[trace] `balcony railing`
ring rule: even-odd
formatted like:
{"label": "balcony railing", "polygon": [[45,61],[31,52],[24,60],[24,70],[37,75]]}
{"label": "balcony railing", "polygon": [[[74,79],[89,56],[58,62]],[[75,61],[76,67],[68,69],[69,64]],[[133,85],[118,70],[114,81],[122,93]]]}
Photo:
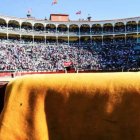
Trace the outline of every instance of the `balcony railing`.
{"label": "balcony railing", "polygon": [[115,32],[107,31],[98,31],[84,32],[78,33],[80,32],[67,32],[69,31],[64,32],[60,32],[56,31],[58,32],[46,31],[42,31],[28,30],[16,28],[12,28],[0,27],[0,32],[3,33],[7,33],[18,34],[16,33],[23,35],[31,35],[46,36],[60,36],[58,35],[62,36],[62,35],[66,36],[70,35],[68,36],[72,36],[87,35],[94,35],[92,36],[97,35],[97,36],[100,35],[111,35],[116,34],[116,35],[120,34],[131,33],[135,33],[140,32],[140,28],[136,29],[137,28],[133,29],[132,29],[124,31],[125,30],[119,31],[113,31]]}

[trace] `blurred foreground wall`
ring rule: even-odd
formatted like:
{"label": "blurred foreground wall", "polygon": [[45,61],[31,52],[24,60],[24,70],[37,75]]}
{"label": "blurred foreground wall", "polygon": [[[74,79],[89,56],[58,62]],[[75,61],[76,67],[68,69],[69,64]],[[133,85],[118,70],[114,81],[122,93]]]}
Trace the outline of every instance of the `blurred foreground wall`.
{"label": "blurred foreground wall", "polygon": [[110,73],[88,74],[60,74],[40,75],[24,76],[20,78],[14,79],[9,83],[6,89],[5,99],[3,111],[0,115],[0,140],[140,140],[140,72],[134,73]]}

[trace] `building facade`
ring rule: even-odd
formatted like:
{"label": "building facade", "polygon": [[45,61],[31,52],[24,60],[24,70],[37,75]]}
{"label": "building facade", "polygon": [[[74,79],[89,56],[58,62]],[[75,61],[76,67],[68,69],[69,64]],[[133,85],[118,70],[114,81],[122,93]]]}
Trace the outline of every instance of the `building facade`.
{"label": "building facade", "polygon": [[67,20],[69,21],[58,21],[44,20],[40,20],[33,18],[20,18],[5,16],[0,16],[0,38],[2,42],[3,40],[8,41],[22,43],[29,43],[33,44],[37,43],[46,44],[56,44],[63,43],[67,44],[88,45],[97,45],[111,43],[116,43],[120,44],[129,43],[139,43],[140,41],[140,17],[138,17],[123,19],[108,20],[96,21],[81,20],[75,21]]}

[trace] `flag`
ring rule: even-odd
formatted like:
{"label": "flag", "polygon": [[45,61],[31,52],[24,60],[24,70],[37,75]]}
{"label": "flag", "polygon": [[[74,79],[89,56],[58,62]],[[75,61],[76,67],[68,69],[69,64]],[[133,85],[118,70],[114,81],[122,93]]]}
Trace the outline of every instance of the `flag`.
{"label": "flag", "polygon": [[52,5],[57,4],[57,0],[53,0],[52,3]]}
{"label": "flag", "polygon": [[69,67],[73,64],[72,63],[71,61],[66,61],[68,62],[64,62],[64,67]]}
{"label": "flag", "polygon": [[80,12],[82,11],[77,11],[76,13],[77,15],[82,13]]}

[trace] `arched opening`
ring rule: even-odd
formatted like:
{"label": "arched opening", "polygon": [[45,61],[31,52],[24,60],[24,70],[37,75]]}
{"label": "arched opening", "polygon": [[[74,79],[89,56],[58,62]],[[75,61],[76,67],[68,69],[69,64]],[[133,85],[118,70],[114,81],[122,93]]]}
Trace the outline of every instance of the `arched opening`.
{"label": "arched opening", "polygon": [[114,43],[117,44],[125,44],[125,35],[115,35],[114,38]]}
{"label": "arched opening", "polygon": [[130,21],[126,23],[126,32],[136,32],[137,30],[137,25],[136,21]]}
{"label": "arched opening", "polygon": [[46,43],[49,44],[56,44],[57,43],[56,36],[47,36],[46,39]]}
{"label": "arched opening", "polygon": [[132,44],[137,43],[137,34],[127,34],[126,37],[126,43],[128,44]]}
{"label": "arched opening", "polygon": [[93,24],[91,28],[91,33],[94,34],[101,34],[102,32],[102,28],[100,24]]}
{"label": "arched opening", "polygon": [[103,44],[108,45],[114,44],[113,43],[113,36],[103,36]]}
{"label": "arched opening", "polygon": [[80,40],[81,45],[90,45],[91,43],[91,38],[88,36],[82,36],[81,35]]}
{"label": "arched opening", "polygon": [[102,36],[93,36],[92,39],[92,44],[96,46],[101,46],[102,44]]}
{"label": "arched opening", "polygon": [[12,43],[20,43],[20,35],[14,34],[8,34],[8,41]]}
{"label": "arched opening", "polygon": [[33,42],[33,36],[27,35],[22,35],[21,38],[21,43],[26,44],[32,44]]}
{"label": "arched opening", "polygon": [[121,32],[119,33],[125,32],[125,26],[123,22],[117,22],[116,24],[115,22],[114,31],[114,32],[118,33]]}
{"label": "arched opening", "polygon": [[59,36],[58,39],[58,43],[61,44],[68,44],[68,37]]}
{"label": "arched opening", "polygon": [[21,30],[24,31],[32,31],[32,24],[28,22],[23,22],[21,25]]}
{"label": "arched opening", "polygon": [[140,31],[140,20],[138,23],[138,31]]}
{"label": "arched opening", "polygon": [[78,25],[74,24],[73,24],[69,26],[69,31],[70,35],[79,35],[79,29]]}
{"label": "arched opening", "polygon": [[34,36],[34,43],[39,44],[45,44],[45,37],[43,36]]}
{"label": "arched opening", "polygon": [[5,20],[1,18],[0,19],[0,28],[3,29],[7,27],[7,24]]}
{"label": "arched opening", "polygon": [[64,24],[59,24],[57,28],[57,32],[61,34],[66,34],[68,30],[68,27]]}
{"label": "arched opening", "polygon": [[103,25],[103,33],[108,33],[112,34],[113,32],[113,25],[111,23],[107,23]]}
{"label": "arched opening", "polygon": [[80,28],[80,34],[83,35],[89,35],[90,33],[90,26],[87,24],[82,24]]}
{"label": "arched opening", "polygon": [[47,24],[46,27],[46,33],[56,33],[56,26],[53,24]]}
{"label": "arched opening", "polygon": [[20,29],[20,25],[18,21],[14,20],[10,20],[8,23],[8,29],[11,30],[19,30]]}
{"label": "arched opening", "polygon": [[34,30],[37,32],[44,32],[44,25],[40,23],[35,23],[34,26]]}
{"label": "arched opening", "polygon": [[140,32],[137,37],[137,43],[139,43],[140,45]]}
{"label": "arched opening", "polygon": [[0,34],[0,42],[5,42],[7,39],[7,34],[1,33]]}
{"label": "arched opening", "polygon": [[79,45],[79,37],[74,36],[70,36],[72,37],[69,37],[69,44],[72,45]]}

